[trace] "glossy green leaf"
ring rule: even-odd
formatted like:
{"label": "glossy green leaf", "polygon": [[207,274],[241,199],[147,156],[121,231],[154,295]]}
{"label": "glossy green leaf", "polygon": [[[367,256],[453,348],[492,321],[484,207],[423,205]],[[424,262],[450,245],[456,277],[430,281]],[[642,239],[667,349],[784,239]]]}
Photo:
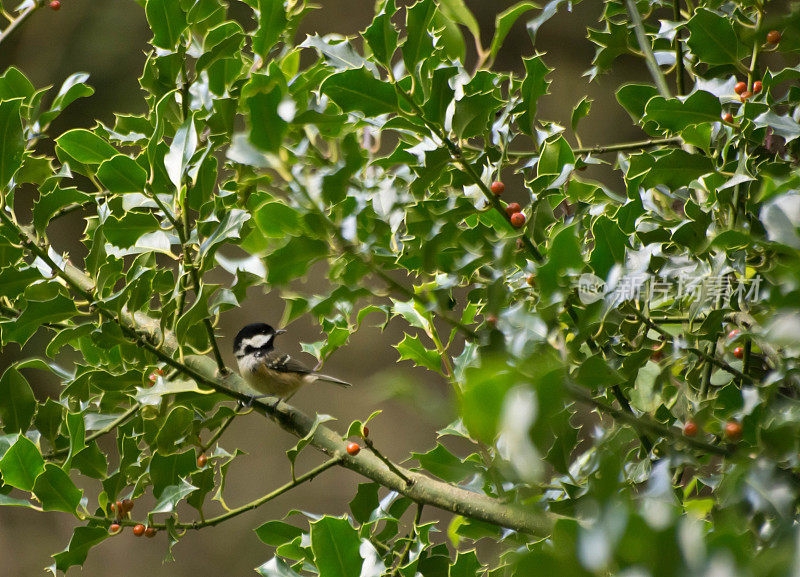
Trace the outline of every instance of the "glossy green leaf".
{"label": "glossy green leaf", "polygon": [[0,461],[0,470],[4,484],[26,491],[31,491],[38,476],[44,469],[44,460],[38,448],[26,436],[20,436],[5,453]]}
{"label": "glossy green leaf", "polygon": [[82,565],[85,561],[91,548],[99,544],[110,536],[107,530],[102,527],[76,527],[68,545],[64,551],[53,555],[55,562],[54,566],[57,570],[66,572],[70,567]]}
{"label": "glossy green leaf", "polygon": [[388,114],[397,111],[397,95],[392,85],[377,79],[365,68],[360,68],[336,73],[330,76],[322,83],[320,90],[325,94],[343,110],[347,112],[359,111],[368,116],[376,116],[382,114]]}
{"label": "glossy green leaf", "polygon": [[166,50],[175,50],[182,33],[187,27],[187,21],[186,16],[179,2],[171,0],[147,0],[145,6],[145,13],[153,34],[153,45]]}
{"label": "glossy green leaf", "polygon": [[36,401],[30,386],[28,382],[18,370],[13,366],[6,369],[0,378],[0,420],[6,433],[25,433],[30,425],[36,408]]}
{"label": "glossy green leaf", "polygon": [[22,158],[25,144],[23,138],[22,123],[20,117],[20,107],[22,103],[22,99],[17,98],[0,102],[0,189],[5,189],[22,164]]}
{"label": "glossy green leaf", "polygon": [[42,504],[42,508],[46,511],[59,511],[67,513],[76,513],[84,491],[77,488],[66,472],[56,465],[48,463],[41,474],[36,478],[33,488],[33,492]]}
{"label": "glossy green leaf", "polygon": [[397,349],[400,356],[400,360],[411,360],[416,366],[423,366],[433,371],[438,372],[442,371],[441,365],[442,361],[441,357],[436,350],[427,349],[422,343],[419,337],[405,334],[404,339],[398,344],[393,346]]}
{"label": "glossy green leaf", "polygon": [[282,521],[268,521],[255,529],[256,534],[263,543],[272,546],[277,547],[293,540],[303,534],[303,530],[298,527],[289,524]]}
{"label": "glossy green leaf", "polygon": [[80,163],[90,165],[100,164],[118,154],[116,150],[104,140],[91,131],[83,129],[73,129],[63,134],[56,140],[58,147]]}
{"label": "glossy green leaf", "polygon": [[646,104],[643,122],[654,121],[661,127],[674,133],[679,132],[687,127],[703,123],[719,122],[722,114],[722,108],[717,97],[705,91],[696,91],[684,101],[674,98],[668,99],[658,96],[651,98]]}
{"label": "glossy green leaf", "polygon": [[496,16],[495,29],[495,34],[491,43],[490,52],[491,57],[495,58],[512,27],[520,17],[531,10],[539,8],[537,4],[527,1],[518,2]]}
{"label": "glossy green leaf", "polygon": [[119,194],[138,192],[143,192],[147,178],[147,172],[133,159],[126,155],[119,154],[103,162],[99,167],[97,172],[97,176],[101,183],[112,193]]}
{"label": "glossy green leaf", "polygon": [[272,48],[280,38],[285,29],[287,22],[287,17],[283,0],[257,0],[258,10],[258,21],[259,25],[253,37],[253,51],[264,60]]}
{"label": "glossy green leaf", "polygon": [[691,19],[687,22],[686,26],[690,33],[687,43],[692,52],[701,57],[703,62],[710,64],[731,64],[739,62],[745,56],[745,51],[728,17],[724,16],[703,8],[698,8],[694,13]]}
{"label": "glossy green leaf", "polygon": [[320,577],[350,577],[361,574],[362,559],[359,554],[360,540],[357,532],[347,519],[325,516],[310,524],[311,547]]}

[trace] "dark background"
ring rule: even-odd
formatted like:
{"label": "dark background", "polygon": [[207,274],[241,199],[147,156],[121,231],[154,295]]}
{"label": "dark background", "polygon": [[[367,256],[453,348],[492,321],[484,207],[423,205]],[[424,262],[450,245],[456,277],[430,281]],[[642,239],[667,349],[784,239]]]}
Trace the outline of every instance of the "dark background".
{"label": "dark background", "polygon": [[[112,123],[112,112],[139,113],[146,111],[137,79],[144,61],[150,35],[142,8],[131,0],[62,0],[61,11],[39,10],[0,46],[0,71],[13,64],[26,73],[36,86],[58,85],[73,72],[87,71],[96,95],[76,102],[54,123],[51,136],[73,127],[91,127],[96,119]],[[371,426],[373,439],[389,457],[400,461],[412,451],[424,452],[436,444],[435,430],[453,419],[447,383],[431,373],[396,364],[397,355],[392,346],[402,339],[402,322],[396,322],[384,332],[366,327],[328,360],[325,371],[355,383],[348,391],[322,384],[301,391],[292,401],[305,411],[327,413],[339,419],[332,426],[342,432],[352,419],[367,417],[374,409],[385,411]],[[166,536],[162,534],[151,540],[134,538],[129,529],[92,550],[83,568],[83,576],[147,576],[253,575],[252,569],[269,559],[273,553],[257,539],[252,529],[295,508],[317,513],[342,514],[362,479],[347,470],[335,469],[261,508],[216,527],[189,533],[175,548],[176,563],[161,564],[166,551]],[[614,99],[614,89],[624,81],[646,78],[642,62],[625,57],[613,77],[601,77],[590,86],[583,74],[589,67],[595,49],[585,37],[586,26],[595,26],[603,3],[583,2],[570,14],[563,10],[539,30],[536,48],[554,70],[550,94],[540,101],[539,116],[568,126],[571,109],[587,93],[595,100],[591,114],[580,126],[583,145],[616,143],[643,137]],[[255,414],[238,419],[222,439],[222,446],[230,451],[238,447],[249,453],[233,462],[227,479],[226,500],[231,508],[265,493],[290,479],[285,451],[295,443],[294,438]],[[0,575],[39,575],[51,561],[49,555],[65,547],[78,521],[70,516],[5,507],[0,509]],[[374,3],[366,0],[317,0],[323,6],[309,15],[299,34],[356,34],[370,23]],[[235,366],[230,349],[233,335],[240,326],[257,318],[277,324],[284,310],[279,289],[267,294],[254,292],[244,308],[224,314],[219,330],[227,364]],[[515,25],[498,57],[497,69],[522,71],[521,57],[534,53],[522,19]],[[483,44],[490,45],[495,15],[514,2],[466,0],[481,23]],[[300,351],[296,341],[311,342],[320,339],[320,330],[305,318],[294,323],[282,344],[289,353]],[[84,230],[78,214],[51,231],[56,248],[69,249]],[[19,357],[41,354],[43,339],[37,336],[21,351],[9,347],[1,354],[0,369]],[[25,372],[40,399],[54,392],[54,386],[41,371]],[[519,180],[508,174],[506,198],[526,204]],[[320,462],[320,455],[309,447],[298,460],[298,472]],[[319,266],[306,279],[311,289],[322,281]],[[448,518],[443,512],[428,510],[424,519]],[[95,490],[86,488],[91,510],[96,502]],[[146,508],[142,502],[133,512],[140,520]],[[219,510],[214,502],[206,508],[207,517]],[[183,510],[182,520],[193,519],[193,510]],[[584,173],[606,180],[609,172]]]}

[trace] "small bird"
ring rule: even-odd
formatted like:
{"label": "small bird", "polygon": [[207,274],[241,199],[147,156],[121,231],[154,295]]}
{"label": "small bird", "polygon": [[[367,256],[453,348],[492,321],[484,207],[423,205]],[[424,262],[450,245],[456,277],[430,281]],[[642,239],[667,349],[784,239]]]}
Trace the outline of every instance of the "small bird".
{"label": "small bird", "polygon": [[240,374],[250,386],[264,396],[276,396],[287,401],[302,385],[319,380],[333,383],[348,388],[350,384],[337,378],[316,372],[288,355],[274,350],[275,337],[286,332],[282,329],[277,330],[265,323],[253,323],[243,327],[234,339],[234,351]]}

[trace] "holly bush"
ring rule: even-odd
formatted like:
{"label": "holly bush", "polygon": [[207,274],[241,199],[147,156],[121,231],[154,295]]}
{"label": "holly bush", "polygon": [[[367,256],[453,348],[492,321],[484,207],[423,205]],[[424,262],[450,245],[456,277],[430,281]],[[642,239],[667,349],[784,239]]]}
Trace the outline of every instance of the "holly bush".
{"label": "holly bush", "polygon": [[[50,125],[69,103],[92,94],[85,74],[71,75],[57,92],[38,89],[14,66],[0,75],[0,220],[2,345],[27,343],[38,331],[48,336],[43,356],[14,363],[0,378],[0,504],[75,516],[74,536],[50,568],[55,573],[80,564],[117,531],[168,535],[169,548],[206,527],[224,523],[338,465],[364,476],[346,514],[256,520],[255,532],[266,545],[261,576],[379,576],[797,575],[798,565],[800,282],[799,67],[800,11],[758,0],[606,1],[599,25],[586,31],[597,50],[588,77],[610,74],[621,56],[643,58],[653,82],[619,85],[615,97],[648,139],[586,147],[573,144],[592,100],[578,97],[569,123],[540,117],[536,102],[547,93],[552,71],[541,51],[522,59],[523,76],[496,69],[493,63],[512,25],[524,18],[534,48],[538,29],[572,2],[519,2],[499,13],[489,42],[462,0],[378,1],[372,23],[358,36],[297,37],[298,25],[314,6],[304,0],[245,0],[234,19],[223,0],[140,0],[154,36],[140,80],[148,112],[53,135]],[[340,432],[276,399],[258,399],[224,363],[214,329],[225,311],[245,306],[248,287],[284,288],[324,261],[325,291],[286,292],[282,326],[306,315],[318,321],[326,338],[302,346],[322,363],[366,323],[405,327],[396,353],[449,384],[457,418],[404,466],[385,457],[366,429],[371,414]],[[221,499],[229,466],[240,453],[222,435],[233,419],[258,417],[300,438],[287,453],[291,481],[256,500],[211,516],[202,509]],[[84,215],[84,257],[70,257],[50,241],[50,224],[76,209]],[[56,397],[36,398],[27,379],[31,369],[50,371],[63,383]],[[0,42],[44,4],[28,0],[6,16]],[[524,206],[507,207],[496,184],[504,179],[524,187]],[[319,467],[295,472],[296,456],[312,448],[326,455]],[[423,508],[455,514],[446,527],[420,517]],[[585,177],[606,170],[603,183]]]}

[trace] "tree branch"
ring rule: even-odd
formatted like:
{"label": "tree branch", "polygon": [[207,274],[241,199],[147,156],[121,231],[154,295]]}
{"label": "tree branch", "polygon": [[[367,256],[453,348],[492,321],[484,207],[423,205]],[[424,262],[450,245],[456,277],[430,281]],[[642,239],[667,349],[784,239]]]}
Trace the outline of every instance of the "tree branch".
{"label": "tree branch", "polygon": [[252,403],[253,409],[274,421],[285,430],[302,439],[313,430],[310,445],[337,460],[340,465],[364,476],[419,503],[428,504],[453,513],[519,531],[541,536],[549,534],[557,516],[543,511],[534,505],[523,506],[507,503],[395,466],[411,481],[409,485],[376,456],[367,451],[353,457],[347,454],[346,445],[341,436],[323,425],[315,425],[314,419],[282,401],[271,398],[264,400],[253,400],[252,391],[238,374],[219,375],[214,360],[205,356],[188,356],[181,362],[172,358],[179,346],[172,332],[162,333],[159,320],[139,312],[132,314],[124,310],[118,314],[102,305],[93,298],[94,284],[80,269],[68,263],[64,269],[59,268],[44,250],[29,238],[25,230],[17,227],[5,212],[0,211],[0,218],[17,230],[26,248],[42,258],[73,290],[88,300],[107,317],[116,321],[126,336],[162,361],[203,386],[208,387],[231,398]]}

